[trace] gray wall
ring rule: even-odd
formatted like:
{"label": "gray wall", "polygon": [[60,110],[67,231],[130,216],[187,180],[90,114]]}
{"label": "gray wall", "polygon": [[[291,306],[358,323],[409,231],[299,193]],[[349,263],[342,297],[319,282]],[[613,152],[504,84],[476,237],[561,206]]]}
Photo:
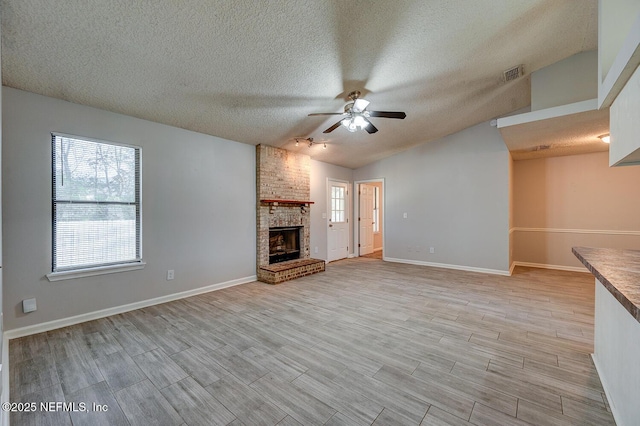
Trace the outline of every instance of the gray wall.
{"label": "gray wall", "polygon": [[[385,258],[393,258],[408,261],[427,262],[503,271],[509,270],[509,154],[497,129],[485,122],[457,133],[419,146],[354,171],[354,181],[385,177],[384,212]],[[429,247],[434,247],[435,254],[429,254]],[[403,218],[405,211],[409,217]]]}
{"label": "gray wall", "polygon": [[531,110],[533,111],[582,101],[597,98],[598,94],[598,54],[597,50],[579,53],[536,71],[531,74]]}
{"label": "gray wall", "polygon": [[[87,313],[255,275],[255,147],[37,95],[4,87],[2,169],[4,253],[4,299],[5,329],[11,329]],[[45,276],[51,269],[51,150],[50,135],[52,131],[142,146],[143,257],[147,264],[145,269],[49,283]],[[38,311],[26,315],[21,313],[21,300],[37,297]],[[166,281],[167,269],[175,269],[175,281]]]}
{"label": "gray wall", "polygon": [[[353,190],[352,186],[353,180],[353,171],[350,169],[322,162],[311,160],[311,199],[314,203],[311,208],[311,258],[327,260],[327,241],[328,219],[322,217],[322,213],[326,213],[328,218],[328,202],[327,179],[332,179],[350,182],[350,199],[352,205],[353,201]],[[353,254],[353,227],[350,227],[349,244],[349,253]],[[353,207],[351,204],[350,215],[350,223],[353,223]],[[318,251],[315,250],[317,246]]]}

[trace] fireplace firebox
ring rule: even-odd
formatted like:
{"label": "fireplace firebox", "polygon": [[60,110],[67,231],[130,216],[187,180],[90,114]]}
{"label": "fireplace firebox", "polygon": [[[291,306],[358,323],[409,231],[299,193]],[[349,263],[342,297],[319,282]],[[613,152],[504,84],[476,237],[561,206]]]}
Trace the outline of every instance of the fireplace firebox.
{"label": "fireplace firebox", "polygon": [[300,258],[300,231],[303,227],[277,227],[275,228],[269,228],[269,264],[277,263]]}

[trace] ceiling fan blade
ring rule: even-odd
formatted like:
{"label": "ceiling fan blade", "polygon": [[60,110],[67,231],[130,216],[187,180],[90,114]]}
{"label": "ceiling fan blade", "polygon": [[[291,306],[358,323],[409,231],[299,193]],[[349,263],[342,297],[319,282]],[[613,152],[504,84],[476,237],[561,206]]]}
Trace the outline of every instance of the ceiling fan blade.
{"label": "ceiling fan blade", "polygon": [[399,112],[379,111],[368,111],[370,117],[380,117],[387,118],[404,119],[407,115],[403,112]]}
{"label": "ceiling fan blade", "polygon": [[346,115],[346,113],[310,113],[312,114],[308,114],[308,116],[321,116],[338,115]]}
{"label": "ceiling fan blade", "polygon": [[353,106],[353,110],[357,112],[362,112],[368,106],[370,102],[364,99],[356,99]]}
{"label": "ceiling fan blade", "polygon": [[368,125],[363,129],[366,131],[370,134],[376,133],[378,130],[370,121],[365,119],[368,123]]}
{"label": "ceiling fan blade", "polygon": [[340,121],[339,121],[324,131],[322,132],[325,133],[329,133],[333,131],[339,127],[341,125],[342,121],[341,119]]}

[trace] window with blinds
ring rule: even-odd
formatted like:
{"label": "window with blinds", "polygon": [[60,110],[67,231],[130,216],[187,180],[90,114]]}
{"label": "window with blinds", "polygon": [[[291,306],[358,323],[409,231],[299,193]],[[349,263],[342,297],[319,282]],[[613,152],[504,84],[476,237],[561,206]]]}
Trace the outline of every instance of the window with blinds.
{"label": "window with blinds", "polygon": [[53,251],[52,272],[58,272],[104,266],[141,262],[141,148],[52,133],[52,171]]}

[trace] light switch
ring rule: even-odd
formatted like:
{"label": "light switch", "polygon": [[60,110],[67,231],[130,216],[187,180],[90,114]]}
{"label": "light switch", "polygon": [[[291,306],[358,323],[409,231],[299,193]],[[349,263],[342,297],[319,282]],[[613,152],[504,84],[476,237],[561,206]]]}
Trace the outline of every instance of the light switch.
{"label": "light switch", "polygon": [[37,310],[36,300],[37,299],[33,298],[31,299],[27,299],[23,300],[22,304],[23,306],[23,312],[25,313],[29,313]]}

